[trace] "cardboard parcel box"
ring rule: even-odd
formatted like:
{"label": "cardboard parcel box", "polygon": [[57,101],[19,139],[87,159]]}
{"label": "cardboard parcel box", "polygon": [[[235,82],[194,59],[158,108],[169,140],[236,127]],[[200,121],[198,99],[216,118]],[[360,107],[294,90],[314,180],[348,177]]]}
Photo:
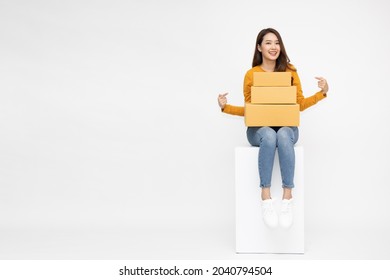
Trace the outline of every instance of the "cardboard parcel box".
{"label": "cardboard parcel box", "polygon": [[266,104],[295,104],[297,100],[297,91],[296,86],[282,87],[257,87],[251,86],[251,103]]}
{"label": "cardboard parcel box", "polygon": [[268,105],[245,103],[245,122],[246,126],[250,127],[257,126],[299,126],[300,116],[299,104],[285,105]]}
{"label": "cardboard parcel box", "polygon": [[279,87],[290,86],[292,85],[292,81],[291,72],[254,72],[253,75],[253,86],[268,87]]}

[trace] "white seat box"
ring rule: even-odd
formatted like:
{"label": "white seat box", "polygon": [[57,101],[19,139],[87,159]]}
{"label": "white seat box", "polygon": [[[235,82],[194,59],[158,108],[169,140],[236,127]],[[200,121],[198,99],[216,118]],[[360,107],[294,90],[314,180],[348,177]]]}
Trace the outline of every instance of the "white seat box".
{"label": "white seat box", "polygon": [[[258,159],[259,147],[236,147],[235,152],[235,180],[236,202],[236,253],[283,253],[300,254],[304,253],[304,151],[302,146],[295,146],[295,169],[293,195],[294,202],[293,207],[294,221],[292,226],[288,229],[284,229],[279,227],[275,229],[269,229],[264,223],[262,218],[261,203],[261,196],[260,182],[258,170]],[[279,215],[283,190],[278,155],[276,151],[272,176],[271,187],[271,194],[275,202],[276,209]]]}

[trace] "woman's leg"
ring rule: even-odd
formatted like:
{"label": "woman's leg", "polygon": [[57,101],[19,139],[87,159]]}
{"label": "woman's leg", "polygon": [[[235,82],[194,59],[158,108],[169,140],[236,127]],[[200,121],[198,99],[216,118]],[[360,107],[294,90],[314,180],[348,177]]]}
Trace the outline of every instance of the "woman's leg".
{"label": "woman's leg", "polygon": [[291,192],[294,187],[295,156],[294,145],[297,141],[299,136],[299,132],[297,127],[283,127],[278,130],[277,135],[277,143],[282,181],[283,186],[284,190],[283,195],[283,199],[288,199],[292,198]]}
{"label": "woman's leg", "polygon": [[283,228],[290,228],[293,222],[292,199],[292,190],[294,186],[295,156],[294,145],[297,141],[299,136],[299,132],[297,127],[283,127],[278,130],[277,137],[277,142],[279,158],[281,173],[282,177],[283,191],[283,195],[280,214],[279,219],[279,225]]}
{"label": "woman's leg", "polygon": [[275,130],[269,127],[249,127],[247,131],[247,136],[249,143],[253,146],[259,146],[258,165],[259,174],[260,178],[260,186],[262,190],[262,200],[270,199],[271,197],[270,191],[272,174],[277,141],[277,136]]}

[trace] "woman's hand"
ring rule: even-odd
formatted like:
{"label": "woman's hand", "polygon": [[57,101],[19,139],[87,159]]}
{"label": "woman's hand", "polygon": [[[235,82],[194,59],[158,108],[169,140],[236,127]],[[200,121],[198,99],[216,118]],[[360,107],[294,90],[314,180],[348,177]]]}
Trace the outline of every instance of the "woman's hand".
{"label": "woman's hand", "polygon": [[218,99],[218,103],[220,107],[223,110],[224,109],[226,104],[227,104],[227,100],[226,95],[229,93],[225,93],[223,94],[219,94]]}
{"label": "woman's hand", "polygon": [[316,77],[314,78],[318,80],[318,87],[320,88],[324,95],[326,95],[328,91],[329,87],[328,89],[328,84],[325,78],[321,77]]}

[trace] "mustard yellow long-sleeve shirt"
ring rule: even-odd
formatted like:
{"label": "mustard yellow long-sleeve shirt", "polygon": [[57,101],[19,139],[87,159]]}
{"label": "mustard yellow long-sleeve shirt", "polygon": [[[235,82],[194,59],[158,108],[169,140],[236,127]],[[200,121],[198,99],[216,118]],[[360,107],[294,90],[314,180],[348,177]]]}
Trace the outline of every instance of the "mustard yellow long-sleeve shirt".
{"label": "mustard yellow long-sleeve shirt", "polygon": [[[300,112],[315,104],[326,97],[326,94],[320,91],[311,96],[306,98],[303,96],[301,84],[297,71],[288,69],[286,71],[291,72],[292,76],[292,85],[297,87],[297,102],[300,106]],[[247,71],[244,80],[244,84],[243,88],[244,98],[245,103],[251,102],[251,87],[253,84],[253,72],[265,72],[260,66],[256,66]],[[234,115],[244,116],[244,106],[237,106],[226,104],[222,112]]]}

